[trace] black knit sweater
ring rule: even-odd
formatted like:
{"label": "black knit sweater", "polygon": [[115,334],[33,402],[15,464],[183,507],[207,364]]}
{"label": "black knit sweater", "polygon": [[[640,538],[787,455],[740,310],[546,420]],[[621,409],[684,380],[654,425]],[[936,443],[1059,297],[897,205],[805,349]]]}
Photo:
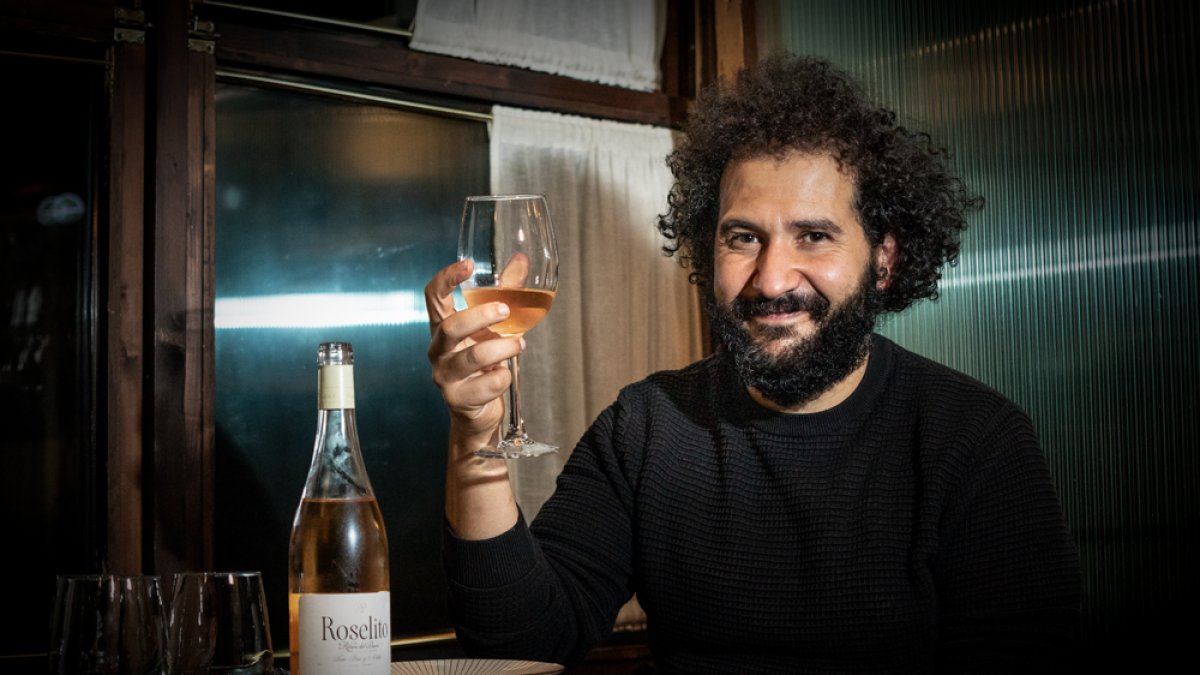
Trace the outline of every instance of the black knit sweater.
{"label": "black knit sweater", "polygon": [[1036,670],[1067,651],[1078,619],[1079,565],[1034,431],[1028,417],[998,393],[961,374],[926,360],[876,335],[864,380],[848,400],[825,412],[800,415],[776,414],[753,402],[724,358],[712,357],[679,371],[659,373],[622,391],[581,440],[559,479],[556,491],[529,529],[522,523],[491,541],[469,542],[446,536],[445,560],[460,643],[473,653],[571,663],[609,635],[618,608],[636,591],[649,619],[650,647],[661,672],[883,672]]}

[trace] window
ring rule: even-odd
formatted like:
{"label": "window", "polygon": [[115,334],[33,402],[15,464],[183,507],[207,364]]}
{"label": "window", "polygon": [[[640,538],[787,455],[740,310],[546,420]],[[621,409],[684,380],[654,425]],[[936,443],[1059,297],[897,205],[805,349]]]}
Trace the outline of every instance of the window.
{"label": "window", "polygon": [[97,472],[104,470],[95,452],[92,357],[95,346],[94,225],[97,148],[104,130],[94,113],[103,109],[104,69],[97,64],[2,55],[0,61],[5,87],[21,105],[8,106],[2,139],[4,160],[0,173],[0,400],[4,431],[0,436],[0,510],[9,524],[12,544],[4,558],[4,576],[12,581],[5,603],[38,620],[20,620],[0,634],[0,656],[45,649],[54,579],[46,570],[88,571],[97,565],[103,523],[98,521]]}
{"label": "window", "polygon": [[354,344],[359,432],[370,477],[384,514],[390,542],[393,636],[426,634],[448,627],[440,556],[447,418],[439,393],[430,381],[427,361],[428,331],[422,293],[426,280],[456,256],[458,222],[464,195],[488,192],[487,123],[272,89],[220,83],[216,96],[216,439],[214,556],[216,568],[263,570],[276,650],[287,648],[287,550],[291,524],[308,469],[315,429],[316,347],[321,341],[344,340]]}

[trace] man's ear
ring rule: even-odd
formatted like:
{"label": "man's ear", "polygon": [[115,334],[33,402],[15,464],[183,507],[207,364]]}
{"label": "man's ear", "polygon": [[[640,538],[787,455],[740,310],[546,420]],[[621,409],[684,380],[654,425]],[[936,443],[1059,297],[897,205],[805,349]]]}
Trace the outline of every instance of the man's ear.
{"label": "man's ear", "polygon": [[888,288],[891,284],[895,273],[895,266],[898,256],[899,246],[893,234],[887,233],[880,244],[874,250],[874,263],[876,275],[876,287],[881,290]]}

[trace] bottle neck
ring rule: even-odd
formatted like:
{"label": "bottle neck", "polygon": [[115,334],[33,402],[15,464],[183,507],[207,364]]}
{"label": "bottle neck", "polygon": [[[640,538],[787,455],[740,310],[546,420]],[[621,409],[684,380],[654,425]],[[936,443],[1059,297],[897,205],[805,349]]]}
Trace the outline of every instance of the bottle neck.
{"label": "bottle neck", "polygon": [[323,410],[355,409],[353,365],[322,365],[318,371],[318,409]]}
{"label": "bottle neck", "polygon": [[318,421],[311,466],[304,490],[304,498],[347,499],[372,497],[373,493],[363,459],[357,434],[354,401],[352,366],[321,366],[319,377],[319,400]]}

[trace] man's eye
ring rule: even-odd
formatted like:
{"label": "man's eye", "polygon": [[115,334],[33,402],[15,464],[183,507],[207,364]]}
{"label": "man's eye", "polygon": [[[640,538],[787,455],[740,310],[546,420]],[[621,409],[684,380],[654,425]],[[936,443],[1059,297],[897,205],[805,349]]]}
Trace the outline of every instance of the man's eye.
{"label": "man's eye", "polygon": [[727,239],[727,240],[730,245],[745,245],[757,243],[757,238],[754,234],[746,232],[731,233]]}
{"label": "man's eye", "polygon": [[811,231],[803,234],[802,236],[802,240],[808,243],[818,243],[829,239],[828,233],[817,231]]}

